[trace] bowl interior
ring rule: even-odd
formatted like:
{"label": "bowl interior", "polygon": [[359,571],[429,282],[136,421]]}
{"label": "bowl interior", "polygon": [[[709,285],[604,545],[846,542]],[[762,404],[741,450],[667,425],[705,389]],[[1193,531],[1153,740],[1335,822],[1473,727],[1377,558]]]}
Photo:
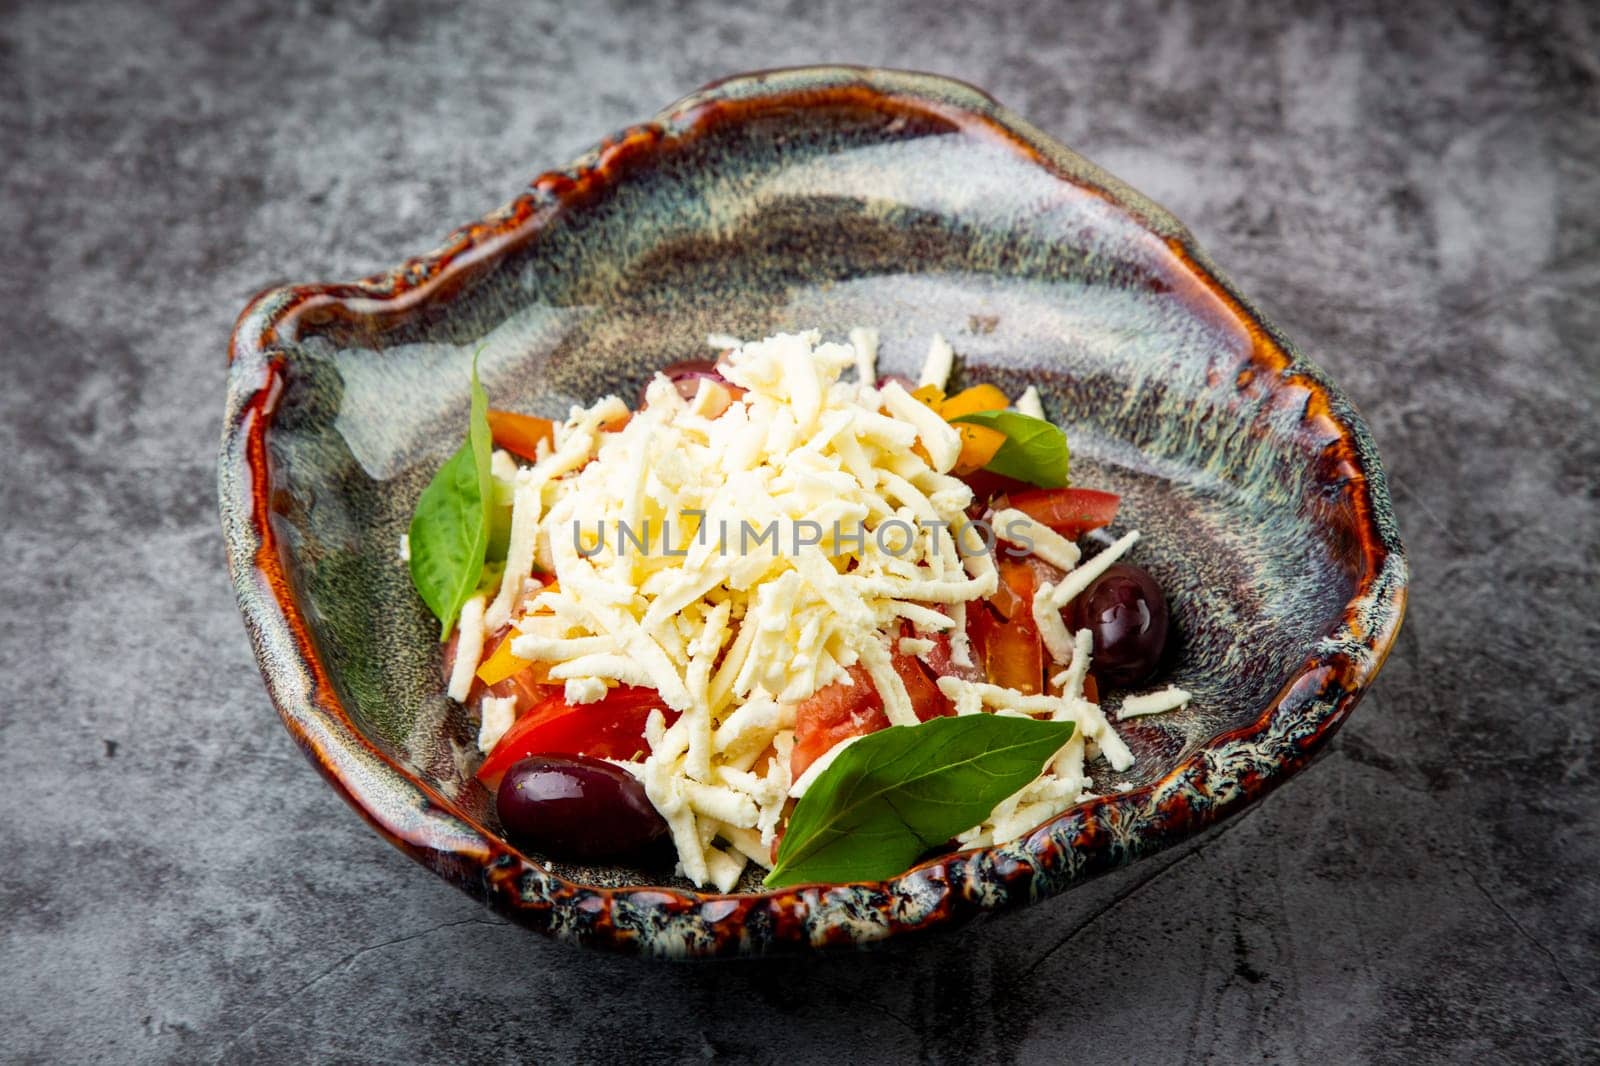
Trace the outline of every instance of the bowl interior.
{"label": "bowl interior", "polygon": [[[1139,761],[1124,775],[1098,764],[1097,792],[1150,783],[1214,736],[1249,725],[1340,621],[1356,586],[1355,518],[1328,497],[1324,452],[1338,430],[1307,403],[1310,392],[1294,380],[1258,372],[1250,358],[1259,337],[1185,270],[1175,246],[1100,192],[1060,180],[1014,146],[931,109],[917,117],[843,103],[713,123],[698,137],[618,164],[626,173],[567,198],[537,235],[397,314],[377,301],[350,300],[338,313],[303,316],[295,336],[281,338],[289,366],[267,448],[273,474],[273,524],[324,664],[358,728],[439,792],[493,829],[490,797],[469,776],[477,761],[474,723],[444,696],[438,629],[412,590],[397,548],[419,490],[464,432],[469,359],[478,350],[491,405],[555,417],[613,391],[631,403],[653,368],[708,353],[708,332],[751,338],[815,326],[834,339],[856,324],[881,330],[883,371],[915,374],[932,332],[941,332],[959,352],[957,382],[993,381],[1013,396],[1032,383],[1070,437],[1074,482],[1123,494],[1119,526],[1143,531],[1133,555],[1164,584],[1179,634],[1163,677],[1195,694],[1189,710],[1120,725]],[[557,873],[593,885],[649,883],[661,875],[556,866]]]}

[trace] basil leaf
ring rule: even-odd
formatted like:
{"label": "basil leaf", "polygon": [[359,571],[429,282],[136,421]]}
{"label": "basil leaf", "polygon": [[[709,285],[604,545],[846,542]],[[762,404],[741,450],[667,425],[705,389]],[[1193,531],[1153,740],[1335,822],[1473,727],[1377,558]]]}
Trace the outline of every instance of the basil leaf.
{"label": "basil leaf", "polygon": [[1065,433],[1052,423],[1013,411],[996,410],[974,412],[954,418],[953,422],[981,425],[1004,433],[1006,440],[985,467],[992,472],[1046,488],[1065,488],[1068,483],[1069,453]]}
{"label": "basil leaf", "polygon": [[915,726],[894,726],[862,737],[846,748],[801,797],[791,816],[774,865],[764,884],[773,887],[804,882],[878,880],[905,871],[922,853],[985,820],[997,804],[1030,783],[1072,735],[1073,723],[981,714],[937,718]]}
{"label": "basil leaf", "polygon": [[441,642],[447,639],[464,603],[473,595],[483,570],[489,541],[493,490],[490,471],[491,436],[487,418],[487,397],[479,381],[475,355],[471,375],[471,404],[467,439],[434,476],[419,498],[409,529],[411,578],[421,597],[441,623]]}

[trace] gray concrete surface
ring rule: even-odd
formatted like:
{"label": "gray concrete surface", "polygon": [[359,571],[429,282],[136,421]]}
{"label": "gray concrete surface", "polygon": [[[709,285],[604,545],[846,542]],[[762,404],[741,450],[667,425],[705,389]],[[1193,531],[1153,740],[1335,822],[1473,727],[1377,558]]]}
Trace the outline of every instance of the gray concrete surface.
{"label": "gray concrete surface", "polygon": [[[875,0],[645,6],[507,3],[89,4],[8,1],[0,9],[0,766],[0,1058],[19,1061],[1021,1061],[1571,1061],[1600,1056],[1600,798],[1596,762],[1600,274],[1600,24],[1593,4],[1312,5],[1292,19],[1273,7],[972,2],[914,15]],[[711,78],[741,69],[831,59],[924,68],[970,79],[1173,209],[1233,275],[1343,384],[1369,418],[1390,470],[1415,575],[1410,617],[1381,682],[1322,761],[1274,797],[1210,836],[1028,911],[894,953],[769,964],[673,967],[581,954],[512,929],[378,840],[316,777],[282,731],[260,684],[224,575],[212,480],[228,328],[249,294],[272,281],[351,278],[389,265],[509,197],[529,176]]]}

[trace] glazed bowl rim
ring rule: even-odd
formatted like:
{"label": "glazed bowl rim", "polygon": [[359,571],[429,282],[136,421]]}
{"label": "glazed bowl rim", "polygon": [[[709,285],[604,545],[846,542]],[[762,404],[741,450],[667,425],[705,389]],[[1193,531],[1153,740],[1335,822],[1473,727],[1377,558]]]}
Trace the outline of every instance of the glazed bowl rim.
{"label": "glazed bowl rim", "polygon": [[[1037,899],[1198,831],[1264,794],[1301,767],[1341,724],[1388,656],[1403,617],[1409,580],[1381,466],[1365,423],[1341,393],[1216,271],[1177,219],[968,85],[935,75],[829,65],[760,72],[720,79],[537,179],[508,205],[453,232],[437,250],[355,283],[283,286],[261,292],[243,310],[230,338],[227,407],[219,466],[219,495],[230,573],[270,696],[291,735],[335,788],[383,837],[505,915],[558,938],[635,952],[680,956],[739,954],[868,941],[925,929]],[[937,118],[1016,150],[1051,175],[1112,203],[1161,240],[1190,277],[1251,335],[1254,365],[1271,373],[1269,387],[1305,389],[1307,414],[1332,426],[1344,480],[1339,488],[1355,511],[1361,558],[1342,631],[1314,646],[1301,667],[1249,725],[1215,736],[1150,785],[1080,803],[1016,842],[937,857],[884,882],[790,886],[757,893],[718,894],[673,887],[599,887],[571,882],[512,847],[362,733],[346,711],[317,645],[271,522],[273,479],[266,446],[294,344],[304,328],[341,316],[391,322],[468,284],[501,258],[535,242],[552,220],[583,205],[654,157],[717,127],[770,109],[830,107],[842,104]]]}

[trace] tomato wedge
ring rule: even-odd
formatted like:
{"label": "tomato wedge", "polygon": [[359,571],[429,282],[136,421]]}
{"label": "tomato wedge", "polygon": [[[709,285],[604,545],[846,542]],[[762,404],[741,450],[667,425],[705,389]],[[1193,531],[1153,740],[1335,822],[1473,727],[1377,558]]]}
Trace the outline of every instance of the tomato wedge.
{"label": "tomato wedge", "polygon": [[1032,621],[1032,602],[1039,583],[1039,571],[1032,557],[1019,558],[1001,557],[997,566],[1001,586],[1016,601],[1013,613],[1004,614],[1008,621],[1016,621],[1019,617]]}
{"label": "tomato wedge", "polygon": [[553,443],[553,422],[547,419],[506,411],[489,409],[487,416],[494,445],[529,461],[537,461],[537,445],[541,439]]}
{"label": "tomato wedge", "polygon": [[979,680],[988,681],[987,665],[988,657],[988,648],[1002,624],[997,618],[996,614],[984,602],[972,602],[967,604],[967,631],[971,657],[983,675]]}
{"label": "tomato wedge", "polygon": [[[1078,488],[1038,489],[1011,494],[1005,504],[1026,514],[1065,537],[1073,540],[1091,530],[1105,526],[1115,518],[1120,502],[1119,495],[1098,490]],[[1004,501],[996,500],[997,510]]]}
{"label": "tomato wedge", "polygon": [[852,683],[840,679],[820,689],[796,707],[795,743],[791,755],[791,774],[796,780],[815,761],[841,741],[886,728],[889,724],[881,699],[865,666],[858,663],[847,670]]}
{"label": "tomato wedge", "polygon": [[[1034,569],[1024,560],[1000,559],[1001,585],[1013,602],[1013,611],[1005,622],[996,622],[986,636],[983,649],[985,672],[990,683],[1031,695],[1042,691],[1044,663],[1042,641],[1031,611],[1036,579]],[[980,610],[987,614],[989,609],[975,605],[968,608],[969,612]]]}
{"label": "tomato wedge", "polygon": [[1013,621],[1021,614],[1031,614],[1031,601],[1036,582],[1031,569],[1026,562],[1010,558],[1001,558],[998,568],[1000,579],[996,592],[989,599],[988,604],[1007,622]]}
{"label": "tomato wedge", "polygon": [[953,703],[938,689],[935,678],[917,658],[896,652],[892,661],[895,670],[906,688],[913,710],[919,721],[927,721],[935,717],[955,714]]}
{"label": "tomato wedge", "polygon": [[511,697],[515,699],[514,715],[519,718],[540,705],[553,696],[560,695],[563,690],[563,684],[549,682],[548,677],[539,674],[532,670],[525,670],[488,686],[487,692],[502,698]]}
{"label": "tomato wedge", "polygon": [[523,759],[536,754],[582,754],[603,758],[628,759],[648,748],[643,735],[649,712],[660,708],[670,725],[678,713],[667,708],[654,688],[618,686],[597,703],[570,705],[559,693],[549,697],[519,717],[494,748],[475,775],[490,790],[497,788],[506,771]]}
{"label": "tomato wedge", "polygon": [[922,660],[934,677],[959,675],[951,659],[951,644],[948,632],[938,632],[925,635],[935,646],[923,656]]}
{"label": "tomato wedge", "polygon": [[951,636],[947,631],[927,636],[936,645],[922,659],[934,678],[952,676],[968,681],[981,682],[987,680],[983,668],[983,647],[993,626],[993,617],[980,601],[966,605],[966,632],[972,665],[960,666],[953,661]]}
{"label": "tomato wedge", "polygon": [[1033,487],[1025,482],[995,473],[987,469],[979,469],[969,474],[957,475],[973,492],[975,501],[980,504],[1006,494],[1020,494],[1034,491]]}

